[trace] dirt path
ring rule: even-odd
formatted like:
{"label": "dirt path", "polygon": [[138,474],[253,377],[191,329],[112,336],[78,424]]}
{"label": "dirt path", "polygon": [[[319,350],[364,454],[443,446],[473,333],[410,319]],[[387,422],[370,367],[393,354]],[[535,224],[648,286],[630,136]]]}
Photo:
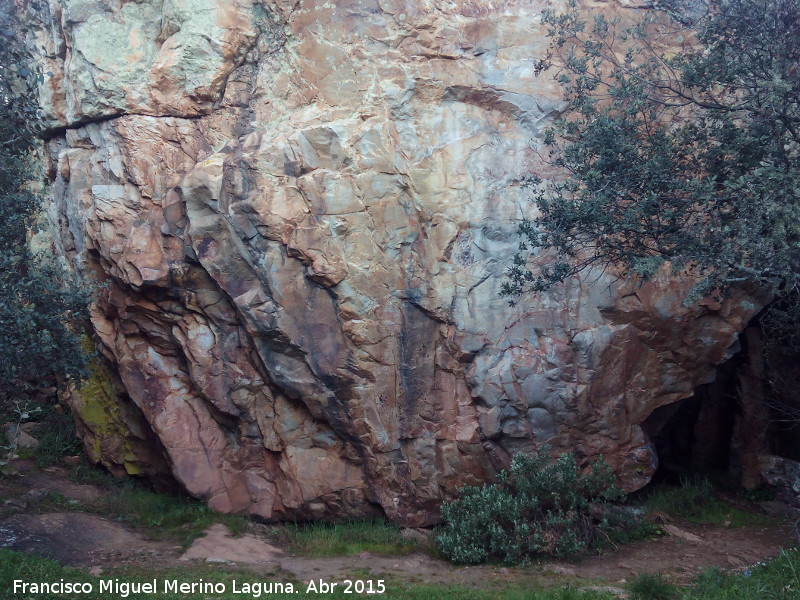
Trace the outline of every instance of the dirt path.
{"label": "dirt path", "polygon": [[[422,553],[391,557],[368,554],[322,558],[289,555],[264,535],[252,534],[234,537],[221,525],[214,525],[186,551],[173,544],[149,540],[139,533],[101,516],[77,511],[80,502],[95,499],[104,491],[94,486],[77,484],[67,480],[62,471],[40,472],[30,468],[27,474],[12,481],[0,481],[0,546],[52,557],[62,563],[88,568],[96,574],[127,564],[161,569],[194,561],[267,572],[282,572],[304,582],[313,579],[335,580],[356,576],[368,576],[412,583],[457,584],[480,587],[503,583],[523,582],[533,577],[556,584],[569,582],[580,585],[616,585],[638,573],[659,572],[679,581],[687,581],[704,568],[742,569],[775,556],[781,548],[791,545],[789,527],[779,520],[761,527],[731,527],[672,523],[672,534],[659,539],[625,545],[617,550],[571,562],[543,562],[519,569],[490,565],[459,567]],[[54,491],[68,500],[59,510],[35,510],[36,502]],[[76,510],[69,510],[70,500],[76,504]]]}
{"label": "dirt path", "polygon": [[575,566],[575,573],[581,577],[615,580],[627,578],[638,573],[665,573],[680,581],[688,581],[704,569],[715,566],[724,569],[742,570],[757,563],[774,557],[784,548],[790,546],[789,528],[777,520],[773,526],[763,527],[735,527],[696,525],[681,523],[681,531],[697,537],[699,541],[691,541],[668,534],[662,539],[631,544],[610,553],[585,559]]}
{"label": "dirt path", "polygon": [[698,537],[701,541],[693,542],[673,536],[666,536],[662,539],[633,543],[599,556],[587,557],[577,561],[555,561],[538,563],[524,568],[507,568],[500,566],[485,566],[459,567],[433,558],[426,554],[415,554],[402,557],[385,557],[363,554],[358,556],[325,558],[288,557],[280,561],[281,568],[296,575],[300,579],[315,577],[335,579],[354,572],[368,570],[371,575],[393,576],[422,583],[458,583],[467,584],[496,579],[507,581],[523,580],[533,575],[555,579],[604,580],[610,582],[619,582],[639,573],[663,573],[678,581],[688,581],[705,568],[742,569],[775,556],[788,544],[788,530],[777,523],[775,527],[754,528],[750,527],[734,528],[684,525],[681,531]]}

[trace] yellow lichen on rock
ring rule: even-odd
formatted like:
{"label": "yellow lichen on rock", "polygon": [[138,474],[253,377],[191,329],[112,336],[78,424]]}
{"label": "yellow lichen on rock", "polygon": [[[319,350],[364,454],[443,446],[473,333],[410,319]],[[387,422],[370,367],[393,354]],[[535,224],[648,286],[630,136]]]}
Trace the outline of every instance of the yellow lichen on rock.
{"label": "yellow lichen on rock", "polygon": [[[142,444],[143,440],[137,438],[133,432],[140,429],[140,423],[132,423],[131,415],[137,416],[135,412],[126,409],[124,394],[118,393],[113,373],[101,356],[94,356],[89,365],[89,375],[78,384],[72,384],[68,390],[66,396],[89,459],[93,462],[104,466],[116,475],[138,475],[155,467],[160,469],[161,460],[154,461],[153,449]],[[87,336],[83,342],[84,350],[90,355],[95,354],[94,344]]]}

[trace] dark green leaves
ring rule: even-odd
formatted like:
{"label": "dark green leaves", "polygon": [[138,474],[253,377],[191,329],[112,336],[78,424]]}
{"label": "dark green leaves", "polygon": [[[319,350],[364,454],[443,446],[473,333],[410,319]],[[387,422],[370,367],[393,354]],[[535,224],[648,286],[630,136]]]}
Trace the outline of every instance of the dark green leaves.
{"label": "dark green leaves", "polygon": [[538,555],[566,556],[581,552],[590,547],[599,547],[612,529],[630,527],[635,520],[632,515],[610,504],[625,496],[616,488],[610,467],[602,459],[595,464],[582,476],[571,454],[564,454],[551,462],[547,447],[532,455],[517,454],[512,460],[509,469],[500,472],[497,483],[479,487],[465,486],[456,501],[442,505],[443,526],[436,539],[437,544],[452,561],[463,563],[479,563],[496,557],[510,564],[523,563]]}
{"label": "dark green leaves", "polygon": [[[565,178],[538,184],[531,195],[541,214],[535,223],[525,222],[518,229],[524,241],[502,292],[513,297],[530,290],[541,290],[588,267],[609,265],[651,276],[663,261],[670,261],[676,269],[689,268],[706,278],[705,289],[728,287],[751,281],[779,297],[800,286],[800,19],[800,0],[717,0],[701,15],[695,2],[661,2],[666,12],[648,11],[641,21],[628,24],[582,14],[574,7],[567,13],[544,12],[544,20],[552,27],[554,76],[563,88],[569,108],[544,138]],[[544,253],[560,257],[548,266],[528,258],[528,251]]]}
{"label": "dark green leaves", "polygon": [[[38,387],[51,387],[58,376],[81,374],[86,359],[76,334],[85,315],[89,295],[65,284],[65,275],[52,256],[34,255],[29,245],[30,234],[34,228],[42,200],[34,191],[41,176],[36,158],[38,146],[36,134],[40,129],[36,91],[38,73],[24,45],[26,21],[17,17],[15,3],[10,0],[0,0],[0,147],[0,298],[0,410],[4,401],[25,401]],[[28,9],[36,3],[26,3]]]}

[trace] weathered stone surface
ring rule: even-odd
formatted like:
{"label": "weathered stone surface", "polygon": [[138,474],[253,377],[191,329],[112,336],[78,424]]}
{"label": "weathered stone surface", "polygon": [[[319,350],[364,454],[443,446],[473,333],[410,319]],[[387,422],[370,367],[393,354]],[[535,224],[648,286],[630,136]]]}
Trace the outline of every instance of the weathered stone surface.
{"label": "weathered stone surface", "polygon": [[128,552],[132,554],[144,546],[144,541],[140,535],[132,533],[122,525],[92,514],[62,512],[62,513],[28,514],[17,514],[0,521],[0,547],[47,557],[65,564],[84,566],[93,563],[93,554],[106,552]]}
{"label": "weathered stone surface", "polygon": [[778,456],[765,454],[758,457],[758,462],[765,482],[777,490],[780,496],[792,505],[800,507],[800,462]]}
{"label": "weathered stone surface", "polygon": [[417,0],[180,1],[50,0],[51,23],[39,41],[49,54],[44,106],[52,125],[53,214],[61,250],[77,268],[106,284],[91,316],[98,338],[178,482],[219,510],[250,512],[270,519],[382,513],[408,526],[434,522],[439,504],[463,484],[486,481],[515,454],[546,443],[574,451],[582,462],[604,455],[629,490],[642,486],[654,472],[656,457],[640,425],[655,408],[691,395],[736,348],[737,335],[760,303],[746,294],[684,307],[692,281],[663,271],[647,283],[619,281],[612,273],[592,273],[509,309],[498,293],[516,243],[516,219],[535,216],[519,183],[526,174],[552,175],[538,152],[544,127],[561,104],[553,81],[535,70],[549,43],[537,19],[543,3],[531,1]]}
{"label": "weathered stone surface", "polygon": [[155,486],[162,489],[174,488],[174,482],[159,441],[137,407],[130,399],[119,378],[104,365],[99,358],[92,361],[89,376],[78,386],[72,386],[66,390],[63,397],[72,410],[78,434],[82,440],[89,459],[104,466],[117,477],[146,474]]}
{"label": "weathered stone surface", "polygon": [[281,557],[283,551],[276,547],[255,536],[246,534],[234,537],[225,525],[217,523],[206,529],[203,536],[196,539],[180,558],[181,561],[202,560],[209,562],[226,562],[263,565],[274,562]]}
{"label": "weathered stone surface", "polygon": [[7,423],[2,428],[4,432],[5,436],[4,436],[9,448],[16,449],[27,449],[32,450],[37,448],[40,442],[24,430],[21,426],[11,423]]}

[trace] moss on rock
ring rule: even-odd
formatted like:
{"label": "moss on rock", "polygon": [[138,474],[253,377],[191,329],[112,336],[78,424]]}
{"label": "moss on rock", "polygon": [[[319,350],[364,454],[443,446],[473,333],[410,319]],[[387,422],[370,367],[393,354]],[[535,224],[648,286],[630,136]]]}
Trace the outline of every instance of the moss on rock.
{"label": "moss on rock", "polygon": [[[162,481],[170,473],[157,442],[147,434],[150,430],[142,415],[125,394],[118,391],[122,388],[116,382],[116,376],[103,359],[94,350],[92,341],[86,338],[84,342],[84,349],[95,356],[89,366],[89,375],[77,385],[73,385],[66,396],[75,419],[78,431],[90,460],[107,468],[117,476],[132,475],[156,476]],[[133,432],[145,432],[144,436]]]}

